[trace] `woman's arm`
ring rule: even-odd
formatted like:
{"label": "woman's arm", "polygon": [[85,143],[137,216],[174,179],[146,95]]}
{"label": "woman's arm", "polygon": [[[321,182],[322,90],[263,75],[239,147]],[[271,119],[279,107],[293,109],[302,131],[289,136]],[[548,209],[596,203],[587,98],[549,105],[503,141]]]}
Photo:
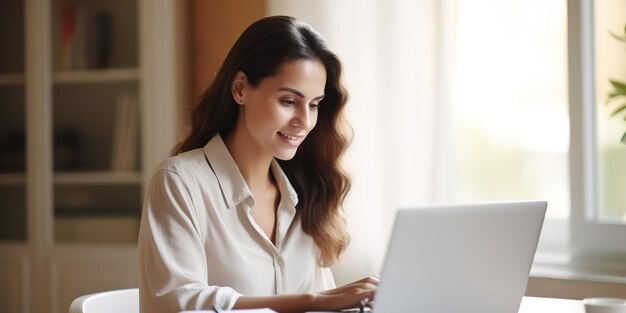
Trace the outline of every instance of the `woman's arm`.
{"label": "woman's arm", "polygon": [[203,240],[195,226],[203,224],[195,219],[194,206],[185,180],[180,175],[169,170],[159,170],[154,175],[148,187],[144,208],[138,242],[139,268],[139,284],[142,312],[156,313],[188,310],[207,309],[216,304],[229,310],[236,302],[240,294],[231,288],[211,285],[207,282],[208,270]]}
{"label": "woman's arm", "polygon": [[378,285],[379,279],[373,275],[335,289],[313,293],[285,295],[258,297],[243,296],[239,297],[233,309],[241,309],[262,308],[267,307],[281,313],[295,313],[320,310],[333,311],[349,308],[358,307],[361,300],[366,298],[373,300]]}

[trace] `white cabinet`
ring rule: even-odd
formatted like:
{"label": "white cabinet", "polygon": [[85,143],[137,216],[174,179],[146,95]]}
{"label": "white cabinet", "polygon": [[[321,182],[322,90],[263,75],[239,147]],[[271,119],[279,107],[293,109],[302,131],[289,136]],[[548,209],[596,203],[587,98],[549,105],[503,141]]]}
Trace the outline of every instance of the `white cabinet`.
{"label": "white cabinet", "polygon": [[137,286],[136,243],[144,189],[155,165],[167,155],[177,139],[177,108],[185,103],[184,3],[176,0],[1,0],[0,5],[0,121],[0,291],[0,312],[67,312],[69,302],[79,295],[102,290]]}

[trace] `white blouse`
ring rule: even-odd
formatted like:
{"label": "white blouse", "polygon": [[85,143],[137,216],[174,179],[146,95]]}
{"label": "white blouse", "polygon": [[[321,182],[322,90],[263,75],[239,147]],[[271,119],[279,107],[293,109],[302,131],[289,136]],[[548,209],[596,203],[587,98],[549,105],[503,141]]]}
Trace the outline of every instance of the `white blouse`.
{"label": "white blouse", "polygon": [[277,182],[281,197],[277,212],[275,246],[255,222],[250,213],[255,200],[220,136],[216,135],[201,149],[195,149],[167,159],[159,165],[149,185],[145,199],[138,242],[140,306],[143,313],[178,312],[184,310],[209,309],[215,304],[224,309],[231,309],[240,295],[261,296],[307,292],[330,289],[336,286],[329,268],[320,267],[317,263],[318,249],[312,238],[303,231],[296,213],[297,195],[276,160],[272,162],[271,169]]}

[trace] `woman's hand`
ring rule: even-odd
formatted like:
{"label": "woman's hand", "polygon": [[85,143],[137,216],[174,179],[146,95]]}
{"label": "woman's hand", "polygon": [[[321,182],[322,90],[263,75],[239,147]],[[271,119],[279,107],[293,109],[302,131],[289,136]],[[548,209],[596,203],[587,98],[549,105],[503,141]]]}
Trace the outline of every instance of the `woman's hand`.
{"label": "woman's hand", "polygon": [[254,296],[240,296],[235,304],[234,309],[240,309],[263,308],[268,307],[278,312],[285,313],[315,311],[338,311],[343,309],[359,307],[361,301],[372,303],[371,302],[374,298],[380,278],[376,275],[367,277],[349,284],[333,289],[314,293],[294,294],[256,297]]}
{"label": "woman's hand", "polygon": [[313,302],[316,310],[338,310],[359,307],[360,302],[367,298],[366,303],[373,301],[380,281],[378,275],[373,275],[337,288],[316,293]]}

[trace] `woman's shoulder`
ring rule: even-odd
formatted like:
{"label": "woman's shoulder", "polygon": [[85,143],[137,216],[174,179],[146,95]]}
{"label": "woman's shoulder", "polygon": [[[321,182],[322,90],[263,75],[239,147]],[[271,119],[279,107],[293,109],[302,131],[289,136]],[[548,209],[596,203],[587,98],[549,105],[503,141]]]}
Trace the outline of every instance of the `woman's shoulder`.
{"label": "woman's shoulder", "polygon": [[206,168],[208,165],[205,158],[204,153],[202,148],[198,148],[184,152],[174,156],[169,157],[160,162],[156,167],[155,172],[166,171],[173,172],[182,175],[193,173]]}

